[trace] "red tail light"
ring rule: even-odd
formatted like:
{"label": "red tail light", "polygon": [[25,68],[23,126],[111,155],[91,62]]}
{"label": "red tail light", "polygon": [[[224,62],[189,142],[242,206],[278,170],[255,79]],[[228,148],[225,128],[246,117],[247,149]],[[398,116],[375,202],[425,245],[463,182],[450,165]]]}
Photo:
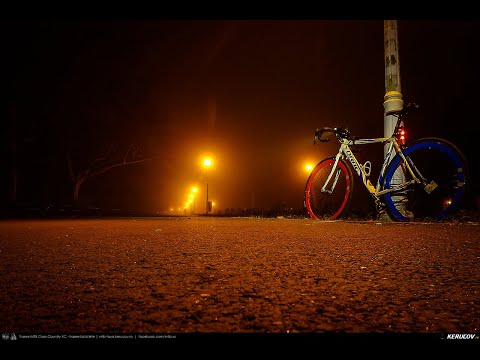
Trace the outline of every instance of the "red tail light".
{"label": "red tail light", "polygon": [[398,134],[398,142],[400,145],[404,145],[406,142],[406,133],[404,128],[400,128]]}

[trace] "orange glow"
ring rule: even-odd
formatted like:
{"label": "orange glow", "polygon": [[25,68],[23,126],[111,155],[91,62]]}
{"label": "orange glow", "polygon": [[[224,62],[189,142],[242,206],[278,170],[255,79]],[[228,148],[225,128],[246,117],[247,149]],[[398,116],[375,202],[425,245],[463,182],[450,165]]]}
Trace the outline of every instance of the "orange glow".
{"label": "orange glow", "polygon": [[197,187],[193,187],[192,190],[193,193],[195,193],[199,190],[198,189]]}
{"label": "orange glow", "polygon": [[452,199],[450,198],[448,198],[444,200],[444,207],[447,207],[451,205],[452,203]]}
{"label": "orange glow", "polygon": [[310,172],[313,170],[313,165],[311,164],[306,164],[305,167],[305,171]]}
{"label": "orange glow", "polygon": [[203,166],[207,168],[211,167],[213,163],[212,159],[208,157],[207,157],[203,159]]}

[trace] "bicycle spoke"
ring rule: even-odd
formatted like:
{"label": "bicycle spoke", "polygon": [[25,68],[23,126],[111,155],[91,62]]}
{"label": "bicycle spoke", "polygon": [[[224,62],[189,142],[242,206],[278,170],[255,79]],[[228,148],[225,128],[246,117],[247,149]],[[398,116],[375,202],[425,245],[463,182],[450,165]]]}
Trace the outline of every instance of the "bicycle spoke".
{"label": "bicycle spoke", "polygon": [[[430,139],[417,142],[405,151],[407,160],[415,175],[422,182],[408,186],[404,191],[400,190],[385,194],[385,201],[388,213],[397,220],[406,221],[413,219],[442,219],[454,211],[458,207],[464,191],[465,177],[463,156],[453,145],[441,139]],[[385,183],[385,188],[393,188],[412,180],[411,174],[405,170],[403,162],[400,158],[395,157],[386,172]],[[404,176],[398,176],[399,172],[403,172]]]}

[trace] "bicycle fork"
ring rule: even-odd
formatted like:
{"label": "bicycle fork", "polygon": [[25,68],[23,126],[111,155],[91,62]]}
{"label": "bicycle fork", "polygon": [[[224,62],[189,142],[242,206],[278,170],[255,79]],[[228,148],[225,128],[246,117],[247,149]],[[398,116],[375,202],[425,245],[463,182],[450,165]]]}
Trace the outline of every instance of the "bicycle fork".
{"label": "bicycle fork", "polygon": [[[324,193],[332,194],[334,190],[341,172],[341,169],[336,170],[338,162],[341,156],[337,155],[335,159],[335,161],[331,171],[325,182],[325,183],[322,187],[321,192]],[[334,178],[331,186],[330,189],[327,189],[327,186],[331,180],[334,173],[335,173],[335,177]]]}

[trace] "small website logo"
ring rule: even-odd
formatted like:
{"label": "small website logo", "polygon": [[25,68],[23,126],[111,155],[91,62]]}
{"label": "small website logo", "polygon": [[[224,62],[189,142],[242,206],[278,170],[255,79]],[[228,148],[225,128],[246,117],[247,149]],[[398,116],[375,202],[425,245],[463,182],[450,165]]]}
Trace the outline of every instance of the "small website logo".
{"label": "small website logo", "polygon": [[2,333],[2,340],[17,340],[17,338],[15,334],[14,333],[8,334],[10,333]]}
{"label": "small website logo", "polygon": [[478,340],[480,337],[478,334],[472,333],[458,334],[460,333],[449,333],[444,336],[445,339],[450,340],[474,340],[474,339]]}

